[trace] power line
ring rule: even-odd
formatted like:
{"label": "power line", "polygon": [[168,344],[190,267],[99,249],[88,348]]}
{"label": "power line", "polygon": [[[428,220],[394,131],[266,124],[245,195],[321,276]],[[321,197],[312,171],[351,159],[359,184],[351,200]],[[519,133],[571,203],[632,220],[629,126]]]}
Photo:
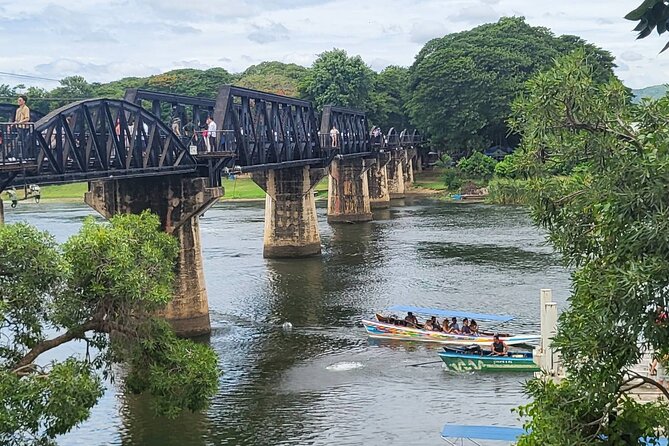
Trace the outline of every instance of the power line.
{"label": "power line", "polygon": [[[76,101],[88,99],[91,99],[91,97],[77,97],[61,98],[47,97],[43,98],[39,97],[28,97],[32,101]],[[14,99],[18,98],[19,94],[11,96],[0,96],[0,99]]]}
{"label": "power line", "polygon": [[52,81],[56,82],[60,82],[60,80],[56,79],[37,76],[27,75],[14,73],[4,72],[0,71],[0,75],[2,75],[12,77],[31,79],[42,80]]}

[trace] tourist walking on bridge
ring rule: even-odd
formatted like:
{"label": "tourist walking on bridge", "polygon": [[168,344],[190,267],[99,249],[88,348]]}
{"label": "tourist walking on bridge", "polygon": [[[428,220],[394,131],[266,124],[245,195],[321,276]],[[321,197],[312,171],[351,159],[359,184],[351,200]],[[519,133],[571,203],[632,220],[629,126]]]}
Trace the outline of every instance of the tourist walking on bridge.
{"label": "tourist walking on bridge", "polygon": [[217,126],[215,122],[211,116],[208,116],[206,121],[207,123],[207,130],[209,141],[209,150],[216,151],[217,145],[216,147],[216,142]]}
{"label": "tourist walking on bridge", "polygon": [[13,151],[12,154],[11,148],[8,160],[11,161],[15,161],[15,157],[24,154],[29,132],[30,131],[29,126],[25,124],[30,122],[30,109],[26,104],[27,100],[27,96],[23,95],[20,95],[17,100],[18,106],[15,113],[15,117],[14,121],[16,125],[18,134],[17,145],[17,150],[20,146],[19,152]]}
{"label": "tourist walking on bridge", "polygon": [[331,142],[331,146],[335,148],[339,146],[339,137],[340,133],[338,129],[337,129],[335,125],[333,125],[330,131]]}

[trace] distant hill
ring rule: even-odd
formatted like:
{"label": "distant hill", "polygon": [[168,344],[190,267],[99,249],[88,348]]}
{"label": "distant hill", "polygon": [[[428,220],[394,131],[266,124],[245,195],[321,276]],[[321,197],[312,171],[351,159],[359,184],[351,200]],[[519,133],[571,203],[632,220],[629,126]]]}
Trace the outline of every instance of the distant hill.
{"label": "distant hill", "polygon": [[666,95],[669,90],[669,84],[663,85],[657,85],[648,87],[641,89],[634,89],[632,90],[634,97],[634,102],[638,102],[645,97],[653,99],[658,99]]}

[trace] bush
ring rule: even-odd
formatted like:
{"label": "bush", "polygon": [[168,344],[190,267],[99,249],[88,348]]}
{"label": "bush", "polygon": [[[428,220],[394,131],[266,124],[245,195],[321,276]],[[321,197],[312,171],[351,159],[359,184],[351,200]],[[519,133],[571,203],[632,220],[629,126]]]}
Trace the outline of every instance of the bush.
{"label": "bush", "polygon": [[463,181],[461,177],[459,172],[454,168],[445,168],[443,179],[444,179],[444,183],[450,191],[458,190],[461,186]]}
{"label": "bush", "polygon": [[453,160],[450,155],[446,154],[443,154],[440,158],[435,164],[437,167],[448,168],[453,167],[454,163]]}
{"label": "bush", "polygon": [[488,185],[488,201],[497,204],[516,204],[523,205],[529,203],[530,193],[530,184],[528,180],[498,178],[494,178]]}
{"label": "bush", "polygon": [[513,163],[514,159],[511,155],[507,155],[502,161],[498,162],[495,166],[494,172],[496,176],[504,178],[516,178],[517,171],[517,167],[514,162]]}
{"label": "bush", "polygon": [[470,157],[462,159],[457,163],[457,167],[466,175],[471,178],[488,179],[492,178],[495,170],[496,161],[480,152],[474,152]]}

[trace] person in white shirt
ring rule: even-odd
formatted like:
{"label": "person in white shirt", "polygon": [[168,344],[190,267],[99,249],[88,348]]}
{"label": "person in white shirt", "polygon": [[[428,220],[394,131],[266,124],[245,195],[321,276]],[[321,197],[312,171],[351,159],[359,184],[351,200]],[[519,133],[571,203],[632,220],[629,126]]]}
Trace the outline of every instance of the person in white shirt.
{"label": "person in white shirt", "polygon": [[336,147],[335,148],[339,146],[339,136],[340,132],[339,131],[336,127],[337,126],[333,125],[330,131],[331,143],[332,147]]}
{"label": "person in white shirt", "polygon": [[206,121],[208,126],[207,131],[210,144],[209,145],[211,149],[211,150],[216,151],[217,146],[216,145],[217,126],[213,119],[209,116],[208,116]]}

